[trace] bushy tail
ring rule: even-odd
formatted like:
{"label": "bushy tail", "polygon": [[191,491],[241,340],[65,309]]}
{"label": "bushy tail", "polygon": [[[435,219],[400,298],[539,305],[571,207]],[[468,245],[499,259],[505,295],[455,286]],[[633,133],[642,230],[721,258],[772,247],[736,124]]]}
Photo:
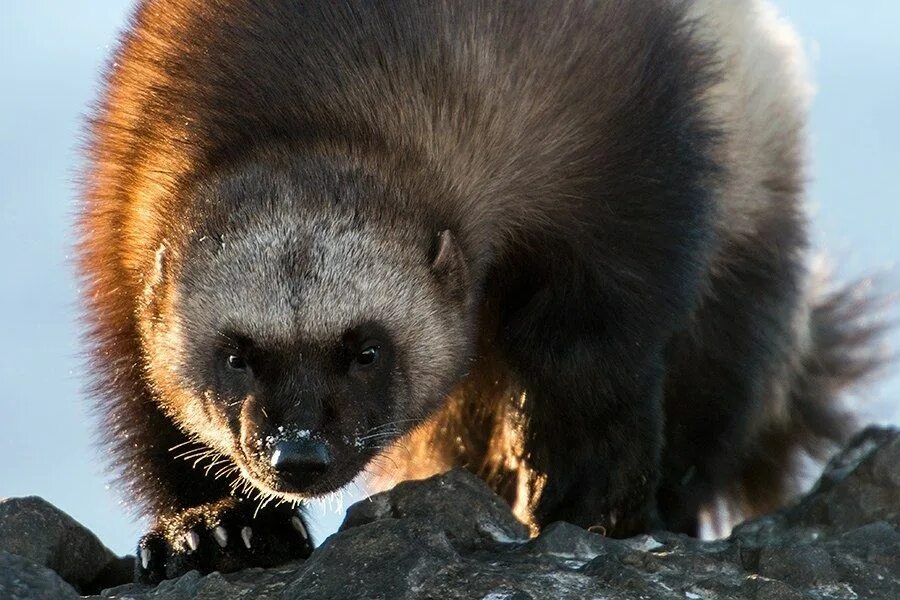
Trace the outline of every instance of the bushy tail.
{"label": "bushy tail", "polygon": [[890,302],[873,292],[872,280],[864,280],[838,290],[813,294],[809,325],[809,342],[790,379],[786,414],[763,426],[747,455],[737,481],[727,495],[728,503],[745,517],[774,510],[796,493],[801,482],[798,460],[805,454],[820,461],[845,442],[858,428],[855,412],[846,407],[844,396],[886,365],[890,361],[880,342],[889,324],[881,316]]}

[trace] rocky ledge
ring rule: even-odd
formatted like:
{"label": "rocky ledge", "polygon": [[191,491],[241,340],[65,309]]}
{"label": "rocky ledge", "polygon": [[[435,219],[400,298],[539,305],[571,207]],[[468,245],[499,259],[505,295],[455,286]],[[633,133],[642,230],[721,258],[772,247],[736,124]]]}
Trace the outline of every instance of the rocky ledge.
{"label": "rocky ledge", "polygon": [[552,524],[533,540],[501,501],[479,479],[458,470],[426,481],[409,482],[352,506],[340,531],[326,540],[307,560],[272,569],[202,576],[195,571],[153,587],[130,584],[108,587],[129,579],[131,558],[117,559],[90,533],[60,511],[36,497],[0,501],[0,598],[77,598],[80,593],[97,593],[105,599],[270,598],[407,598],[517,600],[544,598],[665,599],[900,599],[900,431],[871,428],[861,433],[831,461],[814,489],[793,507],[740,525],[728,539],[706,542],[668,533],[656,533],[625,540],[609,539],[565,523]]}

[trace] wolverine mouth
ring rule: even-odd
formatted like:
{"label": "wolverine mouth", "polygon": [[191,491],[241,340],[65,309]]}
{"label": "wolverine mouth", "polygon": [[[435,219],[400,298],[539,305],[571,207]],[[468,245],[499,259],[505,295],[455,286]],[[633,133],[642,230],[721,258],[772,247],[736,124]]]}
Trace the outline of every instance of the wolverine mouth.
{"label": "wolverine mouth", "polygon": [[294,501],[310,500],[326,496],[338,490],[352,481],[362,467],[334,468],[326,472],[307,475],[280,474],[267,468],[261,468],[252,461],[244,459],[236,461],[244,480],[251,486],[264,493]]}
{"label": "wolverine mouth", "polygon": [[255,447],[249,450],[241,443],[235,461],[244,479],[263,492],[294,500],[310,499],[326,495],[336,491],[353,480],[371,458],[360,446],[344,447],[308,431],[282,431],[278,434],[254,442]]}

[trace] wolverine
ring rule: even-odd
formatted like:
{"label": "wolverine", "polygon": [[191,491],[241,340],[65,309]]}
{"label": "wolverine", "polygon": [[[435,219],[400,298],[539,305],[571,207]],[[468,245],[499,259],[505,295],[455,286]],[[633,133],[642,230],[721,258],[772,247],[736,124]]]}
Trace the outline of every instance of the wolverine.
{"label": "wolverine", "polygon": [[660,527],[697,536],[701,513],[723,499],[747,514],[774,508],[791,492],[792,463],[803,451],[818,456],[853,429],[838,394],[874,367],[865,349],[875,332],[862,317],[863,302],[851,290],[822,292],[811,266],[804,198],[806,114],[811,93],[797,37],[764,0],[543,0],[534,2],[369,0],[146,0],[140,1],[106,72],[104,89],[90,121],[78,248],[94,387],[103,438],[124,492],[152,526],[138,544],[137,579],[151,582],[183,573],[279,564],[311,552],[302,503],[340,488],[387,455],[396,478],[462,466],[486,478],[536,529],[559,519],[621,538]]}

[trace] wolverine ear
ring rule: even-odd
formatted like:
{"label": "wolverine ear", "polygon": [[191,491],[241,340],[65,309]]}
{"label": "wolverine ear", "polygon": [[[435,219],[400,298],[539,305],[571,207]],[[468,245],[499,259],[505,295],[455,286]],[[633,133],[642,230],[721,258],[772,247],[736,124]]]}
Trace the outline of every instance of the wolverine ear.
{"label": "wolverine ear", "polygon": [[[160,244],[155,254],[153,266],[145,280],[141,300],[141,309],[158,318],[162,301],[160,297],[160,289],[165,279],[169,261],[168,250],[165,241]],[[152,319],[150,322],[155,323],[156,319]]]}
{"label": "wolverine ear", "polygon": [[464,256],[452,233],[447,229],[438,234],[437,246],[431,266],[431,271],[452,293],[467,297],[469,288],[468,271]]}
{"label": "wolverine ear", "polygon": [[168,259],[168,251],[165,242],[161,243],[156,252],[154,258],[154,265],[152,274],[148,282],[148,287],[151,289],[157,287],[164,280]]}

